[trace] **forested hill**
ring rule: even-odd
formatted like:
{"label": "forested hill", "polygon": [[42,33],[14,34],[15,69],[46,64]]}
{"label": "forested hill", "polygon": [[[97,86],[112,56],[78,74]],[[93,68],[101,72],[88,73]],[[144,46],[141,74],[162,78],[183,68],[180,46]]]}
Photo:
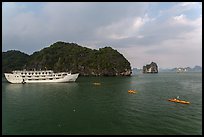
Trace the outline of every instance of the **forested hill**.
{"label": "forested hill", "polygon": [[81,76],[82,75],[93,75],[97,76],[100,75],[104,76],[127,75],[127,76],[131,75],[131,67],[129,61],[121,54],[116,50],[115,50],[110,47],[105,47],[98,50],[86,48],[74,43],[67,43],[59,41],[53,44],[49,47],[43,49],[39,51],[35,52],[30,56],[26,54],[19,51],[11,51],[3,52],[3,72],[19,69],[18,70],[26,69],[27,70],[45,70],[45,69],[49,70],[53,70],[56,72],[69,71],[73,73],[79,72]]}
{"label": "forested hill", "polygon": [[29,59],[29,55],[26,54],[22,52],[15,50],[9,50],[11,51],[3,52],[2,53],[2,72],[8,72],[14,70],[21,70],[24,66],[25,68],[25,65],[28,61]]}

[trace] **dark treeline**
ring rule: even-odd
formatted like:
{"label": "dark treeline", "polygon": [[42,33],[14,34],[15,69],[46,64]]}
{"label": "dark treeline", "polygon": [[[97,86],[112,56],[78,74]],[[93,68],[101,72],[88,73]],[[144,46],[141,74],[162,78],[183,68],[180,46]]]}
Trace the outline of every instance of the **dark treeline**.
{"label": "dark treeline", "polygon": [[39,51],[35,52],[30,56],[22,52],[13,50],[2,53],[2,68],[3,72],[8,72],[14,70],[24,70],[22,69],[31,70],[52,70],[56,72],[69,71],[73,73],[79,72],[81,76],[82,75],[92,75],[96,76],[100,75],[104,76],[105,75],[109,76],[122,75],[131,75],[131,67],[129,61],[121,54],[116,50],[115,50],[110,47],[105,47],[98,50],[86,48],[74,43],[67,43],[59,41]]}

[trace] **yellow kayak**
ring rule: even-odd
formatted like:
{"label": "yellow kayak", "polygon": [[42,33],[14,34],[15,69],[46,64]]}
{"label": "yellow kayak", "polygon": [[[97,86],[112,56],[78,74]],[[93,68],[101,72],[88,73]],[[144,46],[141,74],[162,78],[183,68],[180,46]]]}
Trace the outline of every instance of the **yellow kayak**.
{"label": "yellow kayak", "polygon": [[190,104],[190,102],[182,100],[177,99],[175,98],[171,99],[168,99],[168,101],[173,102],[185,104]]}
{"label": "yellow kayak", "polygon": [[92,83],[95,85],[101,85],[101,83]]}
{"label": "yellow kayak", "polygon": [[136,93],[136,90],[128,90],[128,93],[134,93],[132,94]]}

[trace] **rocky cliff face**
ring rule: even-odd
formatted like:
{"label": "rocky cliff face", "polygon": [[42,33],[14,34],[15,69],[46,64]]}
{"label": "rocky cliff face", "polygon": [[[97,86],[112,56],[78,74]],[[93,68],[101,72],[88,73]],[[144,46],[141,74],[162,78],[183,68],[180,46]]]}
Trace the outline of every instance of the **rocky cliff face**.
{"label": "rocky cliff face", "polygon": [[150,64],[145,65],[147,66],[143,66],[143,73],[158,73],[158,68],[156,63],[154,62],[153,62]]}

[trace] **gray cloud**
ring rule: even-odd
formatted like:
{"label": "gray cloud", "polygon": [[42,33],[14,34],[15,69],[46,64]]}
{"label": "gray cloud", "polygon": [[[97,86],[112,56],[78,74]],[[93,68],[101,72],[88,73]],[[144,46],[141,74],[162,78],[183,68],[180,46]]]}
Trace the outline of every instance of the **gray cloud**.
{"label": "gray cloud", "polygon": [[[195,19],[190,19],[188,13],[192,8],[195,12],[196,7],[201,7],[203,5],[184,3],[177,3],[165,9],[157,9],[156,7],[160,5],[160,3],[92,3],[42,3],[35,10],[36,2],[33,8],[31,3],[28,9],[25,4],[19,4],[13,3],[9,6],[5,4],[3,6],[3,12],[2,33],[3,45],[2,50],[17,49],[30,54],[43,48],[48,46],[57,41],[74,42],[90,48],[99,48],[107,46],[111,46],[116,49],[117,49],[128,58],[134,67],[140,66],[150,60],[149,58],[153,58],[159,62],[160,61],[163,67],[167,66],[167,63],[156,58],[156,57],[168,59],[172,53],[179,54],[179,58],[184,58],[178,64],[191,59],[186,59],[187,54],[191,51],[192,60],[189,64],[201,65],[201,60],[202,52],[199,52],[199,57],[196,52],[202,49],[201,45],[202,41],[201,37],[202,35],[201,29],[202,17],[195,17]],[[177,52],[176,47],[184,47],[180,45],[186,45],[182,54]],[[143,61],[134,61],[139,58]],[[137,52],[132,52],[133,48]],[[193,43],[195,47],[191,47]],[[170,62],[175,65],[177,63]],[[146,57],[142,59],[145,54]]]}

